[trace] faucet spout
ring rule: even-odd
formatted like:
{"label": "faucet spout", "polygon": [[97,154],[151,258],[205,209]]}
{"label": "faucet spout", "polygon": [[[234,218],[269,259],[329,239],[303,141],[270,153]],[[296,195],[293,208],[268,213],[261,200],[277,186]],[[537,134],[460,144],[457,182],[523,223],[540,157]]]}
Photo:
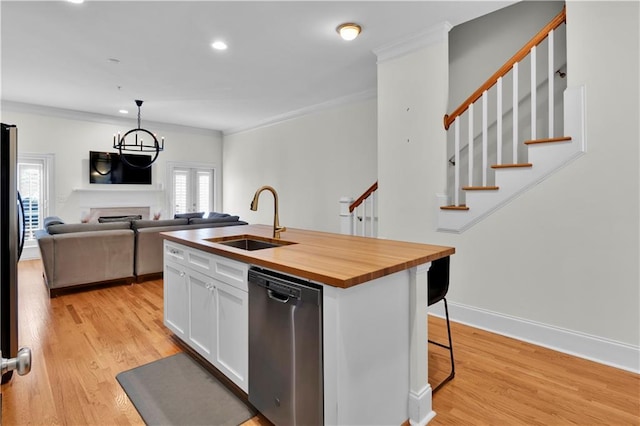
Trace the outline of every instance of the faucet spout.
{"label": "faucet spout", "polygon": [[279,223],[278,202],[278,196],[276,191],[273,187],[265,185],[259,188],[256,192],[251,202],[250,209],[253,211],[257,211],[258,207],[258,202],[259,196],[263,191],[268,190],[273,194],[274,198],[274,212],[273,239],[280,239],[280,233],[286,231],[286,227],[280,227]]}

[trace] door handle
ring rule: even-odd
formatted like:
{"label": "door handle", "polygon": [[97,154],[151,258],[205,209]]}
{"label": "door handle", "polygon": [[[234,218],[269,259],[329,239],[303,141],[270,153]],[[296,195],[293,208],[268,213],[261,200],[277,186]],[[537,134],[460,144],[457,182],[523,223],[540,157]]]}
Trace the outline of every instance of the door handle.
{"label": "door handle", "polygon": [[31,369],[31,350],[26,347],[22,347],[18,352],[17,357],[13,358],[1,358],[0,367],[0,374],[3,375],[8,372],[15,370],[21,376],[29,373]]}
{"label": "door handle", "polygon": [[285,304],[289,301],[289,297],[273,291],[274,290],[269,289],[267,290],[268,294],[268,297],[273,300],[281,303]]}

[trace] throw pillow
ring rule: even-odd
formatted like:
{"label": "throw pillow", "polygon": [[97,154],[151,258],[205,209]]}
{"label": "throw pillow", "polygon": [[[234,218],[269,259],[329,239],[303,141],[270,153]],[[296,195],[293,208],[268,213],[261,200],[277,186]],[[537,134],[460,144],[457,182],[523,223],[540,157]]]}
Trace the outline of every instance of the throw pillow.
{"label": "throw pillow", "polygon": [[64,223],[59,217],[55,216],[50,216],[45,218],[43,222],[45,231],[51,225],[55,225],[64,224]]}
{"label": "throw pillow", "polygon": [[210,212],[207,218],[210,219],[219,218],[228,217],[231,215],[227,213],[224,213]]}
{"label": "throw pillow", "polygon": [[191,219],[192,218],[201,218],[204,216],[204,212],[194,212],[192,213],[186,213],[176,214],[174,215],[174,219],[183,218]]}
{"label": "throw pillow", "polygon": [[102,217],[98,218],[98,222],[101,223],[124,222],[131,222],[135,220],[139,220],[143,217],[140,215],[133,215],[129,216],[107,217]]}

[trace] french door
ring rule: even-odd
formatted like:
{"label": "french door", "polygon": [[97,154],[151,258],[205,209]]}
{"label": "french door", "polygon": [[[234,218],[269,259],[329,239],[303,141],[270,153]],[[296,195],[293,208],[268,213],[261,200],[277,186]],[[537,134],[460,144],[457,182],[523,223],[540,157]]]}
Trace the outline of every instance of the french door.
{"label": "french door", "polygon": [[184,213],[201,212],[207,213],[214,210],[214,169],[206,167],[183,167],[175,165],[171,169],[172,201],[171,205],[172,209],[171,217],[176,214]]}

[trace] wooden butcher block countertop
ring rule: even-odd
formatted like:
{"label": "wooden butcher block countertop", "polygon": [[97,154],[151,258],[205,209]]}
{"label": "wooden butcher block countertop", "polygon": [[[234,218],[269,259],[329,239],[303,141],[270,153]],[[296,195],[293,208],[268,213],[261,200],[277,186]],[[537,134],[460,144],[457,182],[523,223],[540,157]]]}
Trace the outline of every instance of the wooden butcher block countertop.
{"label": "wooden butcher block countertop", "polygon": [[250,251],[224,245],[218,242],[244,238],[252,238],[272,242],[273,227],[265,225],[241,225],[168,232],[162,234],[165,239],[189,246],[200,250],[257,266],[268,268],[337,287],[346,288],[445,257],[455,253],[455,248],[449,247],[338,234],[290,228],[281,233],[280,241],[290,243],[279,247]]}

